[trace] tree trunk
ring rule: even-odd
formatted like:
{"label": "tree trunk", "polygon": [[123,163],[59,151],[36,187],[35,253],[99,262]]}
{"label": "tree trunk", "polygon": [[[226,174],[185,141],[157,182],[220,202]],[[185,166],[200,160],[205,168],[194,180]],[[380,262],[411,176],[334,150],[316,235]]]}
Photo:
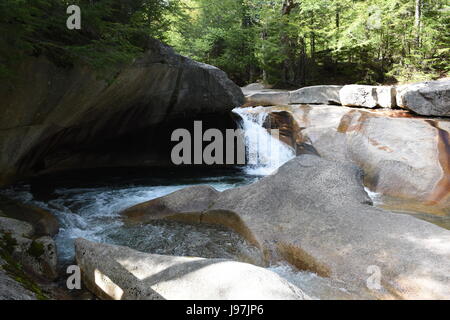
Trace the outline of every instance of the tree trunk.
{"label": "tree trunk", "polygon": [[420,47],[421,27],[422,6],[422,0],[415,0],[415,31],[416,35],[415,39],[416,43],[416,47],[418,48]]}
{"label": "tree trunk", "polygon": [[297,5],[294,0],[284,0],[282,10],[282,14],[285,15],[289,15],[292,9],[296,7]]}
{"label": "tree trunk", "polygon": [[338,3],[336,6],[335,22],[337,30],[339,30],[340,26],[340,6]]}
{"label": "tree trunk", "polygon": [[[263,31],[261,33],[261,37],[263,45],[262,51],[263,50],[264,52],[264,46],[265,48],[264,41],[267,40],[267,31],[263,29]],[[262,66],[262,78],[264,83],[267,83],[268,78],[267,76],[267,72],[264,68],[264,66]]]}

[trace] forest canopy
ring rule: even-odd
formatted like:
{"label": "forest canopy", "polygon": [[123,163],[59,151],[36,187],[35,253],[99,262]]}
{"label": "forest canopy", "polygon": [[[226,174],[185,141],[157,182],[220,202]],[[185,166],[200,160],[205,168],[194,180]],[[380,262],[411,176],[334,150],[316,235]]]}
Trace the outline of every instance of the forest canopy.
{"label": "forest canopy", "polygon": [[173,34],[170,38],[170,44],[183,54],[226,70],[234,80],[242,84],[262,79],[268,82],[288,86],[298,86],[319,83],[359,82],[364,83],[417,80],[436,78],[450,72],[450,3],[446,0],[186,0],[184,10],[188,17],[178,21],[173,26]]}
{"label": "forest canopy", "polygon": [[[141,54],[146,48],[146,40],[149,36],[165,40],[165,36],[171,25],[170,18],[180,12],[177,6],[179,1],[153,0],[0,0],[0,28],[2,36],[0,38],[0,74],[12,74],[16,63],[20,62],[24,56],[45,54],[58,64],[62,66],[70,66],[75,61],[80,60],[102,71],[115,68],[114,66],[129,62]],[[79,5],[81,13],[81,30],[69,30],[65,24],[69,16],[66,11],[69,5]]]}
{"label": "forest canopy", "polygon": [[[63,66],[79,59],[100,69],[130,61],[145,51],[146,37],[155,37],[171,45],[180,53],[197,60],[217,66],[227,72],[232,79],[241,85],[259,80],[282,87],[294,87],[323,83],[380,83],[432,79],[448,75],[450,68],[450,6],[447,0],[81,0],[1,0],[0,5],[0,26],[2,33],[0,40],[0,74],[11,72],[13,63],[25,55],[45,53]],[[69,4],[79,4],[82,14],[82,29],[74,31],[66,29],[66,9]]]}

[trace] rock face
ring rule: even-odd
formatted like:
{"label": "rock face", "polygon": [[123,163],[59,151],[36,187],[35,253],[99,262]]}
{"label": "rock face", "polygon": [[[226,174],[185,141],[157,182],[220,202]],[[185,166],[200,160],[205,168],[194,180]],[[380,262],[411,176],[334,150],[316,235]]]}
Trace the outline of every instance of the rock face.
{"label": "rock face", "polygon": [[[220,69],[204,64],[198,63],[174,53],[172,49],[155,40],[150,40],[146,54],[131,65],[118,70],[112,81],[101,80],[96,73],[87,67],[79,65],[68,68],[58,67],[43,56],[28,59],[19,67],[15,79],[9,85],[0,87],[0,98],[2,102],[0,117],[0,185],[33,173],[69,166],[75,168],[108,165],[132,165],[133,161],[149,165],[157,152],[155,147],[142,151],[143,141],[151,140],[155,134],[154,130],[179,119],[185,120],[210,116],[221,117],[233,108],[242,105],[244,101],[242,92]],[[138,139],[141,148],[137,148],[138,155],[118,150],[118,145],[127,146]],[[109,158],[105,155],[116,152]]]}
{"label": "rock face", "polygon": [[397,90],[397,104],[399,107],[411,110],[420,115],[433,116],[450,116],[450,80],[446,78],[446,80],[432,81],[400,86]]}
{"label": "rock face", "polygon": [[[348,162],[327,160],[311,155],[303,155],[292,160],[281,167],[276,174],[266,177],[251,185],[216,193],[205,190],[205,195],[210,198],[210,203],[193,215],[188,199],[192,192],[189,188],[129,209],[124,212],[125,216],[136,217],[138,212],[147,219],[166,217],[185,220],[189,217],[196,222],[218,223],[233,228],[265,251],[268,260],[286,260],[299,269],[310,270],[324,276],[343,281],[364,296],[387,298],[425,298],[450,299],[450,231],[407,215],[397,214],[370,206],[371,201],[362,185],[362,170]],[[380,287],[372,282],[374,270]],[[183,214],[183,203],[187,209]]]}
{"label": "rock face", "polygon": [[287,127],[291,129],[291,146],[299,148],[307,144],[314,148],[322,157],[332,160],[350,160],[364,169],[366,185],[375,192],[398,198],[413,200],[426,212],[434,206],[450,214],[450,169],[449,165],[450,153],[450,121],[442,119],[428,119],[421,117],[415,117],[405,111],[397,110],[374,110],[327,106],[292,106],[265,108],[264,111],[270,113],[270,128],[282,128]]}
{"label": "rock face", "polygon": [[339,94],[341,103],[344,106],[374,108],[376,107],[391,108],[395,106],[395,89],[392,87],[383,87],[360,85],[346,85],[341,89]]}
{"label": "rock face", "polygon": [[0,247],[9,254],[22,265],[25,270],[43,279],[52,280],[56,279],[58,275],[57,270],[57,263],[56,246],[54,240],[47,236],[34,238],[34,230],[32,226],[26,222],[21,221],[4,217],[0,217]]}
{"label": "rock face", "polygon": [[339,94],[342,86],[325,85],[321,85],[319,86],[314,86],[302,88],[294,91],[290,91],[290,104],[337,104],[341,104]]}
{"label": "rock face", "polygon": [[308,298],[301,290],[272,272],[265,269],[248,264],[218,259],[208,259],[185,257],[164,256],[139,252],[126,247],[95,243],[82,239],[77,239],[75,243],[77,264],[81,267],[83,283],[100,298],[119,300],[159,300],[163,299],[174,300],[227,300],[272,299],[302,300]]}

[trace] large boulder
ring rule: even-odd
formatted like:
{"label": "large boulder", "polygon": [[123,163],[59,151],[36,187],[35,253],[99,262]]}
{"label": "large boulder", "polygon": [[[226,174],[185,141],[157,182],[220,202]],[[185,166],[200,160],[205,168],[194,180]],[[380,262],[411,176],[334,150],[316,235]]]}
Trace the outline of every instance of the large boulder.
{"label": "large boulder", "polygon": [[6,217],[0,217],[0,232],[4,234],[6,233],[20,236],[29,238],[33,236],[34,232],[34,230],[33,226],[26,222],[13,219]]}
{"label": "large boulder", "polygon": [[[88,67],[77,62],[71,67],[57,65],[44,56],[26,58],[18,67],[15,76],[9,84],[0,86],[0,98],[2,105],[0,112],[0,185],[37,172],[69,168],[135,165],[151,165],[158,161],[158,139],[151,138],[159,135],[153,130],[161,130],[175,121],[186,121],[203,117],[218,117],[222,119],[230,110],[243,104],[244,98],[241,90],[220,70],[212,66],[196,62],[177,54],[169,47],[156,40],[150,40],[145,54],[130,65],[110,71],[107,78]],[[136,147],[130,151],[132,142],[138,142]],[[170,165],[170,153],[164,160]],[[118,147],[128,148],[125,152]],[[143,147],[144,143],[151,146]]]}
{"label": "large boulder", "polygon": [[290,93],[287,91],[269,90],[258,92],[252,92],[245,96],[245,102],[244,106],[263,106],[282,105],[286,105],[290,103]]}
{"label": "large boulder", "polygon": [[332,160],[350,160],[359,165],[365,172],[365,183],[373,191],[388,196],[407,200],[415,210],[444,214],[450,214],[450,168],[447,161],[450,156],[449,140],[450,130],[450,121],[443,119],[430,119],[414,116],[403,110],[375,110],[348,108],[333,106],[293,106],[287,107],[279,107],[266,108],[262,111],[269,113],[268,121],[270,128],[290,128],[292,131],[288,142],[299,151],[305,144],[309,145],[323,157]]}
{"label": "large boulder", "polygon": [[450,116],[450,82],[449,78],[444,80],[432,81],[424,82],[401,86],[397,88],[397,105],[402,108],[408,109],[420,115],[433,116]]}
{"label": "large boulder", "polygon": [[271,87],[262,83],[252,83],[242,87],[241,88],[241,89],[244,95],[246,96],[254,92],[263,91],[270,88]]}
{"label": "large boulder", "polygon": [[340,91],[340,100],[343,106],[374,108],[377,106],[376,87],[372,86],[362,85],[345,85]]}
{"label": "large boulder", "polygon": [[377,98],[377,105],[382,108],[393,108],[397,106],[396,103],[396,88],[392,86],[379,86],[376,88]]}
{"label": "large boulder", "polygon": [[[165,217],[185,220],[190,216],[193,221],[220,224],[233,228],[251,242],[261,248],[269,262],[286,260],[299,269],[313,271],[320,275],[342,281],[352,290],[359,292],[362,297],[393,298],[423,298],[450,299],[450,231],[407,215],[397,214],[370,206],[371,201],[362,184],[363,171],[350,162],[326,160],[313,155],[303,155],[292,160],[280,167],[277,173],[266,177],[251,185],[228,190],[220,193],[208,192],[211,202],[193,214],[188,198],[192,190],[188,188],[156,200],[159,205],[151,205],[152,202],[136,206],[125,211],[124,216],[135,216],[137,211],[148,219]],[[188,209],[183,213],[183,202]],[[171,203],[177,204],[174,211]]]}
{"label": "large boulder", "polygon": [[357,85],[346,85],[339,91],[340,101],[343,106],[357,107],[374,108],[378,107],[389,108],[395,107],[395,89],[391,86],[384,86],[386,87],[379,86]]}
{"label": "large boulder", "polygon": [[34,206],[30,204],[23,204],[7,197],[0,195],[0,207],[4,215],[11,218],[20,220],[25,221],[32,225],[34,229],[34,236],[48,236],[52,237],[56,235],[59,231],[59,222],[55,216],[50,212],[41,208]]}
{"label": "large boulder", "polygon": [[339,105],[341,104],[340,100],[339,93],[343,86],[331,85],[320,85],[316,86],[306,87],[290,92],[290,104],[333,104]]}
{"label": "large boulder", "polygon": [[47,236],[39,237],[34,237],[34,229],[29,223],[5,217],[0,217],[0,248],[6,252],[22,265],[24,270],[42,279],[49,280],[54,280],[58,277],[57,266],[57,262],[56,245],[53,239]]}
{"label": "large boulder", "polygon": [[269,299],[298,300],[309,299],[301,290],[269,270],[248,264],[220,259],[210,259],[168,256],[144,253],[125,247],[96,243],[83,239],[77,239],[75,243],[77,263],[81,269],[83,282],[87,288],[101,298],[119,300],[251,300]]}

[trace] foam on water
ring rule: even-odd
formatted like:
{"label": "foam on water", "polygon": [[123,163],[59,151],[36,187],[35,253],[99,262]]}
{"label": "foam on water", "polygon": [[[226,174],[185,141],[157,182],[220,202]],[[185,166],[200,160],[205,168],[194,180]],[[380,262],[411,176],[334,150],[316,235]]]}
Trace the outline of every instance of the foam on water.
{"label": "foam on water", "polygon": [[269,133],[264,127],[264,123],[267,119],[268,113],[264,111],[263,107],[236,108],[232,111],[242,119],[240,125],[244,131],[247,163],[245,170],[247,174],[264,176],[271,174],[277,170],[283,164],[295,157],[294,150]]}
{"label": "foam on water", "polygon": [[381,194],[370,190],[370,189],[366,187],[364,188],[367,193],[372,201],[373,201],[373,204],[376,205],[381,203]]}

